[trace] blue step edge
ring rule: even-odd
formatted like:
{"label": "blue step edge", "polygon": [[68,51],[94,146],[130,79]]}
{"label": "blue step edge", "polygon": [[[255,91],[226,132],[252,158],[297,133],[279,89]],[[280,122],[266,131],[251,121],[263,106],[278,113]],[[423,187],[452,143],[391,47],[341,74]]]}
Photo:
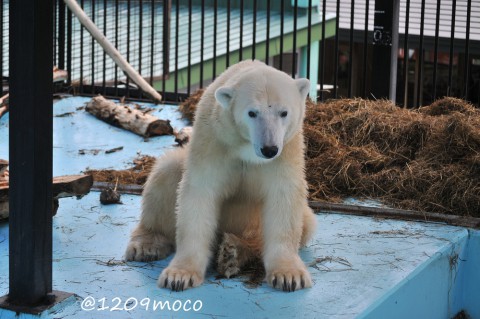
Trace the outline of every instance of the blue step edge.
{"label": "blue step edge", "polygon": [[358,318],[366,319],[373,318],[454,318],[456,314],[463,311],[471,318],[480,318],[480,231],[465,229],[456,241],[451,241],[450,245],[446,246],[418,267],[395,287],[369,306]]}

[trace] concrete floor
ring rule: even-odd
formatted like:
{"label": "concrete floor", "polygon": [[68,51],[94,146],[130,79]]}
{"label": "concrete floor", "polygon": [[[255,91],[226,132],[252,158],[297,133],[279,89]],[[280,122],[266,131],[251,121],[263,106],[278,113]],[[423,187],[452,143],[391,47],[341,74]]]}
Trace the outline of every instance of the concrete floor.
{"label": "concrete floor", "polygon": [[[480,318],[480,276],[478,272],[480,264],[480,232],[437,224],[418,223],[321,213],[317,215],[319,227],[314,239],[301,252],[302,259],[308,264],[314,281],[313,288],[293,293],[279,292],[263,284],[254,289],[244,283],[245,278],[217,279],[215,271],[211,269],[205,284],[198,288],[178,293],[156,287],[156,279],[170,259],[147,263],[123,262],[122,258],[131,230],[139,218],[140,196],[122,195],[122,205],[102,206],[99,201],[99,193],[92,192],[81,199],[69,198],[61,199],[58,212],[54,219],[53,246],[54,252],[53,271],[54,289],[74,293],[74,297],[43,314],[42,318],[299,318],[452,318],[459,310],[466,310],[472,318]],[[75,97],[57,102],[54,107],[56,115],[74,112],[71,116],[55,117],[54,158],[54,175],[79,173],[86,168],[125,168],[137,154],[159,155],[174,143],[172,137],[157,137],[146,141],[130,133],[104,124],[78,108],[88,99]],[[0,223],[0,296],[8,293],[8,222]],[[174,127],[179,128],[184,125],[174,107],[156,106],[163,111],[154,114],[171,120]],[[0,158],[8,158],[8,148],[3,139],[7,136],[8,116],[0,119]],[[121,152],[78,155],[78,149],[108,149],[119,146],[125,147]],[[16,318],[14,313],[0,310],[0,318]]]}

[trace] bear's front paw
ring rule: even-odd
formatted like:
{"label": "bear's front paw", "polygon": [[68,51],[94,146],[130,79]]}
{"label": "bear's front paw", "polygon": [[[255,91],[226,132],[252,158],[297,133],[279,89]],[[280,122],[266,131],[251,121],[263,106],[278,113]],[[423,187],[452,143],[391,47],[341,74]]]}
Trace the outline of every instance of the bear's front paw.
{"label": "bear's front paw", "polygon": [[143,235],[131,239],[127,247],[125,254],[125,261],[141,261],[146,262],[150,261],[163,259],[167,257],[173,250],[173,244],[164,237],[160,235]]}
{"label": "bear's front paw", "polygon": [[288,292],[299,290],[305,288],[310,288],[312,285],[311,277],[305,266],[301,265],[296,267],[292,266],[280,267],[267,272],[266,279],[268,284],[274,288]]}
{"label": "bear's front paw", "polygon": [[204,279],[202,275],[201,276],[199,272],[174,266],[170,266],[163,270],[157,282],[157,285],[162,288],[168,288],[174,291],[182,291],[186,289],[196,287],[202,284]]}

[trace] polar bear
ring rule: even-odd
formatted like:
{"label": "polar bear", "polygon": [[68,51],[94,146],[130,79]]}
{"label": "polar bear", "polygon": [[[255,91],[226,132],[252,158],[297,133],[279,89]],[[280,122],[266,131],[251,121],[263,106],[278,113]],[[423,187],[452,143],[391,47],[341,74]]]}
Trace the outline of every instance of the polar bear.
{"label": "polar bear", "polygon": [[293,79],[284,73],[257,61],[243,61],[229,68],[206,89],[197,107],[191,140],[186,147],[170,152],[159,158],[148,179],[144,189],[140,222],[133,232],[125,254],[125,260],[145,261],[165,258],[175,250],[175,255],[167,268],[162,271],[157,285],[177,291],[198,286],[204,281],[206,270],[213,255],[213,249],[222,239],[218,235],[225,233],[218,257],[219,264],[225,258],[235,258],[237,263],[220,266],[222,272],[228,277],[235,274],[250,256],[256,253],[263,258],[267,283],[275,288],[287,291],[295,291],[312,285],[310,274],[298,254],[299,247],[308,241],[315,229],[315,217],[308,205],[304,167],[304,140],[302,128],[309,85],[308,79]]}

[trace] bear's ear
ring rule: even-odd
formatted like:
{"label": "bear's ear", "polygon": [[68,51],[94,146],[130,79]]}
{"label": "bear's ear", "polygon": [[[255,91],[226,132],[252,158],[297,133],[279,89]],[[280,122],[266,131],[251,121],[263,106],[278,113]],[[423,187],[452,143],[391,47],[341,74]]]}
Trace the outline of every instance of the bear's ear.
{"label": "bear's ear", "polygon": [[215,97],[218,103],[224,108],[228,108],[233,97],[233,92],[235,91],[231,88],[227,87],[219,87],[215,92]]}
{"label": "bear's ear", "polygon": [[305,78],[300,78],[302,79],[296,79],[295,82],[302,98],[306,99],[307,96],[310,90],[310,82],[309,80]]}

